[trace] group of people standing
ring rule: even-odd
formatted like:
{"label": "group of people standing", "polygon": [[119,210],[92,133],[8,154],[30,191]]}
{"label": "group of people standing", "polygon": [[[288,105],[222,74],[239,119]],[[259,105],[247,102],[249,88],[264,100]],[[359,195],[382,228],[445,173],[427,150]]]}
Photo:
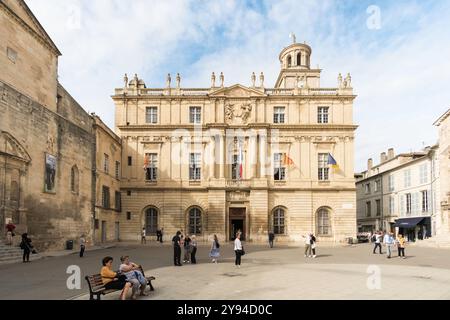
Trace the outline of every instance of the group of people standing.
{"label": "group of people standing", "polygon": [[[187,263],[196,264],[196,258],[197,248],[198,244],[195,235],[183,235],[181,231],[177,231],[176,235],[172,239],[173,246],[174,250],[174,266],[182,266],[181,261],[181,248],[184,247],[184,256],[183,263]],[[241,232],[238,232],[234,241],[234,249],[236,258],[235,261],[235,265],[240,268],[241,262],[241,258],[245,253],[242,244],[240,240]],[[209,254],[209,256],[212,260],[212,263],[218,263],[220,256],[220,244],[218,238],[216,234],[214,234]]]}
{"label": "group of people standing", "polygon": [[406,240],[401,233],[395,239],[393,232],[388,232],[376,231],[371,238],[371,241],[374,243],[373,254],[376,254],[377,247],[379,250],[379,254],[383,254],[382,251],[382,244],[385,244],[386,250],[387,258],[390,259],[392,255],[393,248],[396,246],[398,251],[398,256],[405,259],[405,250]]}
{"label": "group of people standing", "polygon": [[301,236],[305,239],[305,248],[304,257],[309,257],[316,258],[316,238],[313,233],[310,233],[305,236],[306,235]]}
{"label": "group of people standing", "polygon": [[184,252],[183,263],[189,263],[196,264],[197,241],[195,235],[190,236],[188,235],[183,235],[181,231],[177,231],[176,235],[172,239],[173,246],[174,250],[174,266],[182,266],[181,261],[181,248],[184,247]]}

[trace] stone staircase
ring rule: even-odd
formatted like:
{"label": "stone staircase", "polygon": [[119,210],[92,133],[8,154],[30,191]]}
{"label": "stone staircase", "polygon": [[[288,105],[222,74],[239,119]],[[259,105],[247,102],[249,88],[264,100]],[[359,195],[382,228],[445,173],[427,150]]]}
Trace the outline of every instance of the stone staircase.
{"label": "stone staircase", "polygon": [[[15,245],[9,246],[11,245],[6,245],[3,240],[0,240],[0,264],[15,263],[22,262],[23,251],[19,246]],[[30,254],[30,261],[36,260],[40,258],[40,254]]]}

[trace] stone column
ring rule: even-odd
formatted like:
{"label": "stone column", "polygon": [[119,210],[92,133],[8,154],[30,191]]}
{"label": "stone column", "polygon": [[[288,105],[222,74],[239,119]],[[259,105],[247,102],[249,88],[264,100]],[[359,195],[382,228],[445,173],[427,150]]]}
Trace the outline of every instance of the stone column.
{"label": "stone column", "polygon": [[220,137],[220,165],[219,163],[220,171],[219,169],[220,175],[220,179],[225,179],[225,162],[226,164],[225,157],[225,137],[224,132]]}
{"label": "stone column", "polygon": [[259,177],[263,179],[266,175],[266,169],[267,149],[267,134],[265,130],[258,136],[260,137],[259,142],[259,158],[258,156],[260,171]]}
{"label": "stone column", "polygon": [[19,221],[16,222],[22,225],[22,226],[27,224],[26,213],[27,209],[25,208],[25,204],[26,184],[26,172],[24,171],[20,171],[19,175],[19,201],[18,205],[19,209]]}
{"label": "stone column", "polygon": [[210,139],[209,148],[209,177],[210,179],[214,179],[215,177],[215,162],[216,164],[215,157],[215,138],[213,135]]}

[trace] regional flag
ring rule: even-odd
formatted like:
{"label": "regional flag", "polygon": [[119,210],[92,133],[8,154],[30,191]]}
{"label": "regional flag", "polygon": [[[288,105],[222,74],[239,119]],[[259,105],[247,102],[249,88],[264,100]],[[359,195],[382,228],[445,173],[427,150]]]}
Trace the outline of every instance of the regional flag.
{"label": "regional flag", "polygon": [[332,168],[336,170],[339,170],[339,166],[333,156],[329,153],[328,160],[328,165],[331,165]]}
{"label": "regional flag", "polygon": [[146,168],[149,168],[150,163],[150,159],[148,155],[145,155],[144,160],[144,165],[143,169],[146,170],[148,169]]}

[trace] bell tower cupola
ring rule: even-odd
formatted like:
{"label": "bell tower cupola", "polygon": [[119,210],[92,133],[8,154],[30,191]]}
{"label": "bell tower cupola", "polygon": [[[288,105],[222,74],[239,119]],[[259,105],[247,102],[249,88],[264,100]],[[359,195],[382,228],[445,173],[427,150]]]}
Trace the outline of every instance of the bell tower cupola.
{"label": "bell tower cupola", "polygon": [[309,81],[312,83],[308,83],[308,78],[314,74],[320,77],[320,70],[316,69],[311,69],[311,58],[312,50],[310,46],[305,43],[297,43],[295,34],[290,35],[293,41],[292,44],[282,50],[279,56],[279,60],[281,65],[281,69],[279,77],[275,86],[277,88],[293,88],[296,86],[300,87],[311,84],[312,86],[316,86],[316,81]]}

